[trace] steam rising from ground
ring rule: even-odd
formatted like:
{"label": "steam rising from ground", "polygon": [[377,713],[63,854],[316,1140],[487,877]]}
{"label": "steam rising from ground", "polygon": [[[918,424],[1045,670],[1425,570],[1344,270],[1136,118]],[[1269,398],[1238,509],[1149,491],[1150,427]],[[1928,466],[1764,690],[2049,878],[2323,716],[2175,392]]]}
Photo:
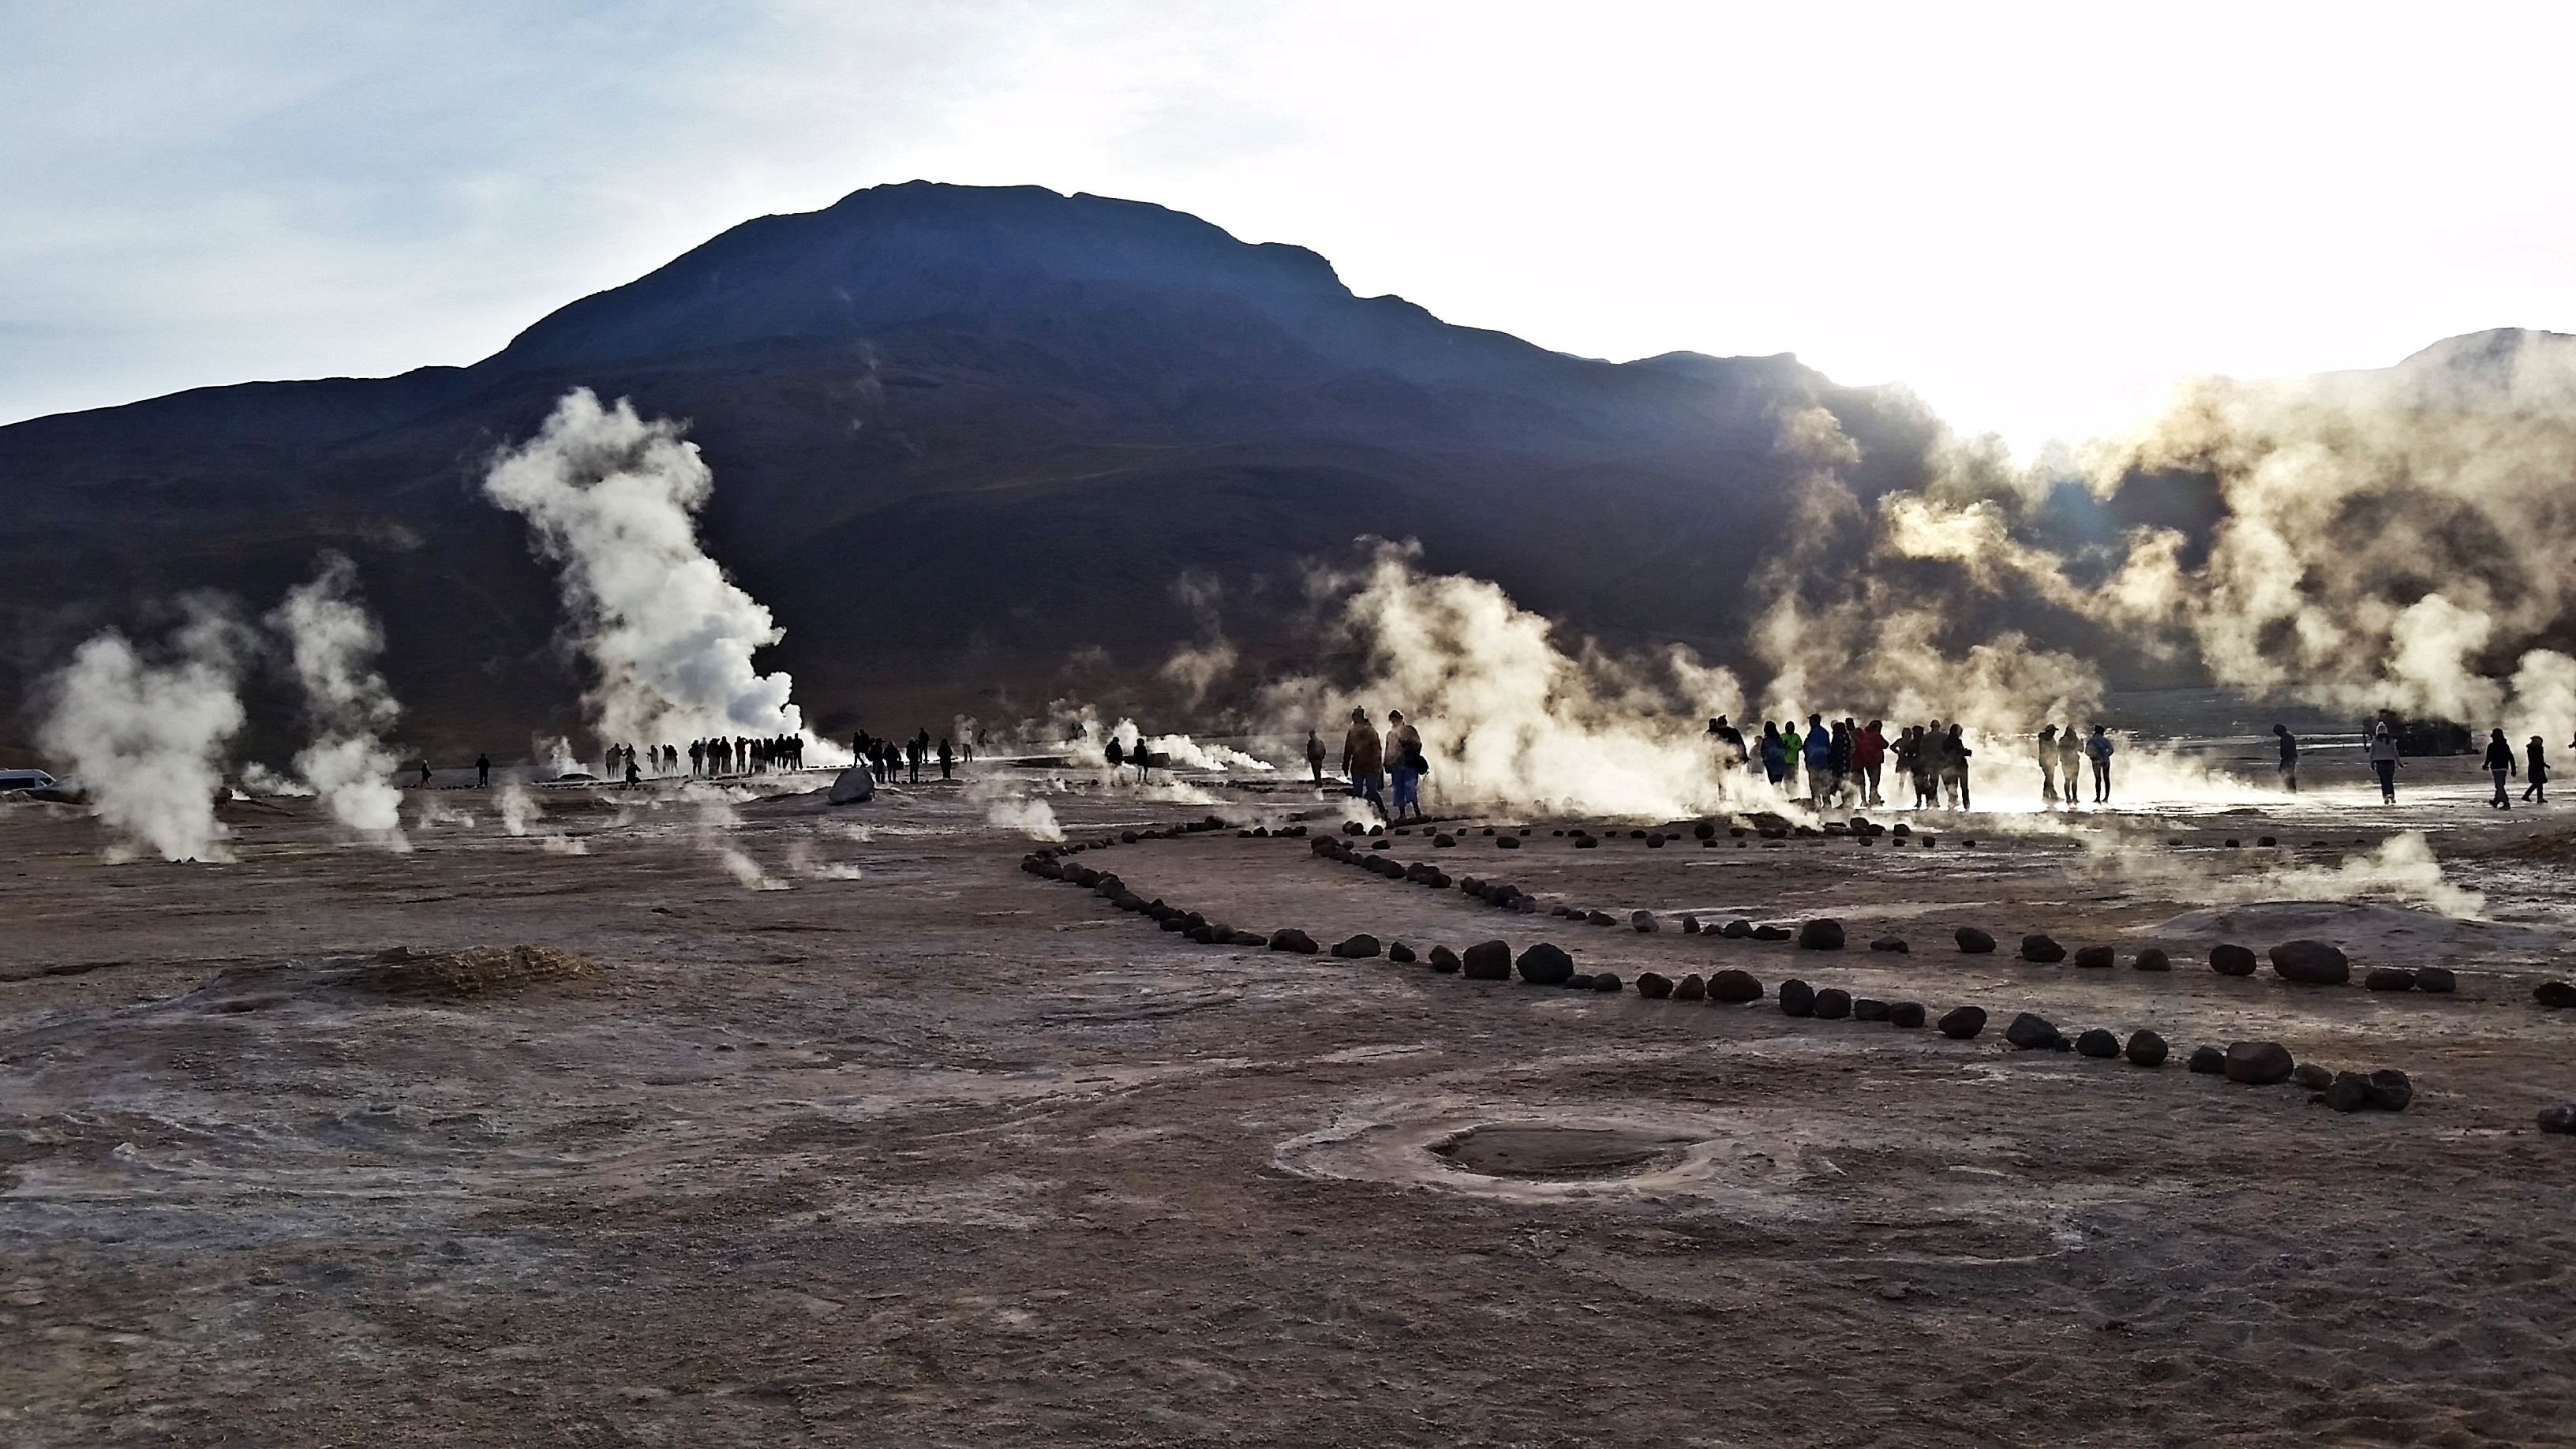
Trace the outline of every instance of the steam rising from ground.
{"label": "steam rising from ground", "polygon": [[401,790],[389,778],[397,763],[382,737],[400,711],[374,661],[384,645],[380,628],[358,599],[355,567],[345,555],[324,553],[317,578],[293,589],[266,620],[287,642],[290,664],[304,692],[306,719],[315,737],[295,758],[296,770],[323,798],[339,822],[395,850],[409,849],[400,829]]}
{"label": "steam rising from ground", "polygon": [[244,721],[238,693],[240,626],[207,600],[189,604],[191,619],[149,657],[113,629],[87,640],[46,686],[51,704],[38,732],[39,745],[51,756],[70,762],[102,821],[121,838],[108,852],[111,860],[127,860],[147,849],[170,861],[223,862],[234,858],[222,842],[228,833],[213,813],[226,745]]}
{"label": "steam rising from ground", "polygon": [[729,799],[711,793],[700,797],[695,839],[698,848],[715,859],[725,872],[746,889],[764,891],[792,889],[788,883],[774,878],[752,858],[731,844],[728,837],[740,821]]}
{"label": "steam rising from ground", "polygon": [[575,641],[597,670],[599,680],[585,697],[600,736],[611,742],[672,743],[715,735],[760,737],[803,731],[789,674],[756,672],[752,655],[784,637],[769,611],[732,582],[699,545],[693,516],[712,493],[712,474],[678,423],[641,419],[624,399],[605,409],[587,388],[563,396],[535,439],[499,457],[483,482],[487,497],[529,520],[538,553],[560,566],[560,585]]}
{"label": "steam rising from ground", "polygon": [[2253,870],[2162,852],[2143,839],[2123,839],[2107,832],[2084,837],[2092,876],[2132,887],[2152,887],[2177,899],[2211,904],[2274,901],[2347,901],[2371,899],[2416,903],[2453,918],[2475,919],[2484,915],[2485,899],[2481,893],[2452,883],[2446,876],[2426,836],[2418,830],[2394,833],[2372,851],[2347,858],[2335,865]]}

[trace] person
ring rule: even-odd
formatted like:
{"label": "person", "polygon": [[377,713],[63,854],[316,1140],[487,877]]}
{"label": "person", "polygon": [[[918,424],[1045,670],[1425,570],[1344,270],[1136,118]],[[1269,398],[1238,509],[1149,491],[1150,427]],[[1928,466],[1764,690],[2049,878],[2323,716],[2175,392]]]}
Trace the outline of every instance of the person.
{"label": "person", "polygon": [[2083,751],[2082,737],[2070,720],[2058,732],[2059,774],[2063,802],[2071,809],[2081,804],[2082,798],[2080,774]]}
{"label": "person", "polygon": [[419,767],[418,787],[426,789],[431,787],[432,781],[432,771],[429,762],[423,757]]}
{"label": "person", "polygon": [[1802,752],[1806,777],[1806,799],[1812,804],[1821,804],[1825,778],[1831,768],[1832,740],[1822,721],[1821,714],[1810,714]]}
{"label": "person", "polygon": [[1135,742],[1130,748],[1127,761],[1136,772],[1139,785],[1146,783],[1151,761],[1151,756],[1145,739],[1140,730]]}
{"label": "person", "polygon": [[2052,724],[2045,724],[2040,731],[2034,746],[2034,756],[2043,775],[2043,806],[2053,806],[2059,802],[2056,782],[2057,748],[2057,727]]}
{"label": "person", "polygon": [[951,740],[944,736],[939,742],[937,754],[942,780],[952,779],[955,753]]}
{"label": "person", "polygon": [[1946,727],[1936,718],[1926,727],[1921,753],[1923,807],[1930,808],[1942,806],[1945,787],[1953,780],[1948,755],[1949,742]]}
{"label": "person", "polygon": [[1309,736],[1305,749],[1305,758],[1309,764],[1315,786],[1323,783],[1322,768],[1327,752],[1316,731],[1310,728]]}
{"label": "person", "polygon": [[2271,728],[2278,741],[2278,769],[2286,791],[2292,794],[2298,793],[2298,741],[2284,724],[2277,723]]}
{"label": "person", "polygon": [[1956,808],[1972,809],[1968,762],[1974,751],[1964,743],[1962,726],[1954,720],[1949,729],[1943,754],[1947,777],[1944,793],[1954,795]]}
{"label": "person", "polygon": [[478,754],[476,765],[478,773],[478,788],[489,788],[491,765],[487,755]]}
{"label": "person", "polygon": [[2490,804],[2491,808],[2510,810],[2513,804],[2507,794],[2507,779],[2519,771],[2513,751],[2500,727],[2491,731],[2491,738],[2485,752],[2484,763],[2494,782],[2494,792]]}
{"label": "person", "polygon": [[1845,799],[1849,781],[1853,773],[1854,731],[1847,719],[1833,723],[1829,744],[1828,770],[1834,804],[1839,808]]}
{"label": "person", "polygon": [[1913,805],[1918,808],[1924,803],[1921,779],[1922,747],[1921,726],[1911,726],[1901,729],[1894,747],[1896,767],[1900,780],[1912,784],[1914,791]]}
{"label": "person", "polygon": [[1787,773],[1787,750],[1776,723],[1765,719],[1759,749],[1761,767],[1770,785],[1776,790],[1782,787]]}
{"label": "person", "polygon": [[1859,731],[1854,742],[1853,761],[1859,774],[1866,806],[1873,809],[1882,806],[1881,785],[1883,765],[1889,748],[1881,721],[1873,719]]}
{"label": "person", "polygon": [[1419,733],[1399,711],[1389,711],[1390,724],[1385,742],[1385,760],[1389,771],[1391,819],[1404,819],[1408,810],[1418,819],[1422,814],[1419,804],[1419,783],[1427,768]]}
{"label": "person", "polygon": [[631,746],[624,751],[624,782],[631,787],[639,783],[641,778],[636,752]]}
{"label": "person", "polygon": [[2394,804],[2396,799],[2395,775],[2400,759],[2398,743],[2385,720],[2377,722],[2366,752],[2380,788],[2384,804]]}
{"label": "person", "polygon": [[1716,746],[1717,763],[1721,771],[1745,764],[1747,756],[1746,745],[1741,731],[1732,726],[1727,716],[1721,715],[1710,720],[1707,732]]}
{"label": "person", "polygon": [[2527,803],[2545,803],[2545,782],[2549,778],[2542,737],[2534,736],[2529,739],[2526,748],[2528,781],[2522,797]]}
{"label": "person", "polygon": [[1114,734],[1108,741],[1105,747],[1105,759],[1112,782],[1116,782],[1125,762],[1125,750],[1119,739]]}
{"label": "person", "polygon": [[1346,734],[1341,761],[1344,776],[1350,781],[1350,795],[1366,799],[1382,816],[1385,810],[1382,789],[1383,744],[1378,732],[1370,725],[1365,708],[1354,708],[1351,715],[1352,723]]}
{"label": "person", "polygon": [[2111,777],[2110,763],[2116,747],[2105,726],[2097,723],[2084,747],[2091,760],[2094,791],[2094,803],[2106,803],[2109,797]]}

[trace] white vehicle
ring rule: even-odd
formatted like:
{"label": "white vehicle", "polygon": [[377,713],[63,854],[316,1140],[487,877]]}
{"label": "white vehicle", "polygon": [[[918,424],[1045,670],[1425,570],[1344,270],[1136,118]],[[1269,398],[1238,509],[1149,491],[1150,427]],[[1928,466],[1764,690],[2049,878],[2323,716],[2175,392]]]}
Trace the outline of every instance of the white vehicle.
{"label": "white vehicle", "polygon": [[56,778],[41,769],[0,769],[0,792],[49,789],[57,786]]}

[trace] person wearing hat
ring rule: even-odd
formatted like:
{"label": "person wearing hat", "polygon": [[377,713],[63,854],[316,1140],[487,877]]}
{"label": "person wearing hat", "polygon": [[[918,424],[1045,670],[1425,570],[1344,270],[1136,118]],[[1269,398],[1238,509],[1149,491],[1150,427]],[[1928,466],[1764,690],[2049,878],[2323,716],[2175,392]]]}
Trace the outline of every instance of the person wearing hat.
{"label": "person wearing hat", "polygon": [[1403,819],[1409,809],[1416,818],[1421,817],[1418,795],[1419,781],[1427,771],[1419,733],[1400,712],[1391,710],[1383,750],[1391,787],[1392,818]]}
{"label": "person wearing hat", "polygon": [[1382,816],[1386,810],[1382,792],[1383,747],[1379,734],[1370,724],[1364,707],[1352,710],[1352,725],[1346,734],[1342,756],[1342,767],[1353,797],[1367,798]]}

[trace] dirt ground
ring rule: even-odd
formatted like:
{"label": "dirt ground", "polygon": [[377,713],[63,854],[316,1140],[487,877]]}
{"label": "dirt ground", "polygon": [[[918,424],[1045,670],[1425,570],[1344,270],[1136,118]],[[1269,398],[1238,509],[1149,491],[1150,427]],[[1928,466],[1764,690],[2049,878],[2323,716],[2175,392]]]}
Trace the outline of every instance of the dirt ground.
{"label": "dirt ground", "polygon": [[[1390,854],[1614,915],[1612,928],[1515,913],[1314,857],[1305,840],[1211,832],[1084,851],[1138,892],[1248,928],[1432,944],[1557,941],[1588,971],[1752,974],[1994,1014],[1975,1041],[1778,1011],[1459,979],[1417,966],[1200,945],[1017,865],[1032,843],[951,786],[835,809],[808,793],[716,804],[552,794],[530,835],[505,835],[482,791],[441,790],[408,855],[337,841],[308,801],[233,805],[235,865],[105,864],[97,826],[60,806],[0,810],[10,930],[0,940],[0,1441],[14,1446],[635,1445],[2455,1445],[2576,1443],[2576,1140],[2534,1131],[2539,1106],[2576,1095],[2576,1013],[2539,1009],[2531,985],[2568,975],[2567,833],[2538,811],[2487,819],[2462,780],[2397,812],[2348,799],[2089,816],[2072,826],[1936,816],[1936,846],[1730,837],[1572,848],[1568,820],[1467,819],[1455,848],[1389,836]],[[2218,977],[2201,960],[2215,939],[2263,948],[2294,934],[2341,940],[2358,964],[2451,964],[2462,984],[2447,998]],[[2410,1109],[2337,1115],[2294,1086],[2251,1088],[2183,1070],[2193,1045],[2276,1039],[2305,1062],[2412,1074]],[[1205,818],[1336,826],[1336,807],[1286,788],[1201,806],[1089,791],[1050,798],[1074,843]],[[2453,884],[2484,893],[2482,920],[2362,901],[2297,908],[2408,828],[2428,828]],[[391,988],[375,954],[524,944],[568,949],[596,968],[462,995]],[[2153,1027],[2176,1048],[2161,1070],[2004,1045],[2003,1023],[2027,1009],[2066,1029]],[[1682,932],[1680,913],[1848,924],[1841,953]],[[2029,931],[2121,948],[2110,971],[2015,960]],[[1959,925],[1992,930],[2001,952],[1960,955]],[[2163,976],[2127,964],[2157,942],[2177,957]]]}

